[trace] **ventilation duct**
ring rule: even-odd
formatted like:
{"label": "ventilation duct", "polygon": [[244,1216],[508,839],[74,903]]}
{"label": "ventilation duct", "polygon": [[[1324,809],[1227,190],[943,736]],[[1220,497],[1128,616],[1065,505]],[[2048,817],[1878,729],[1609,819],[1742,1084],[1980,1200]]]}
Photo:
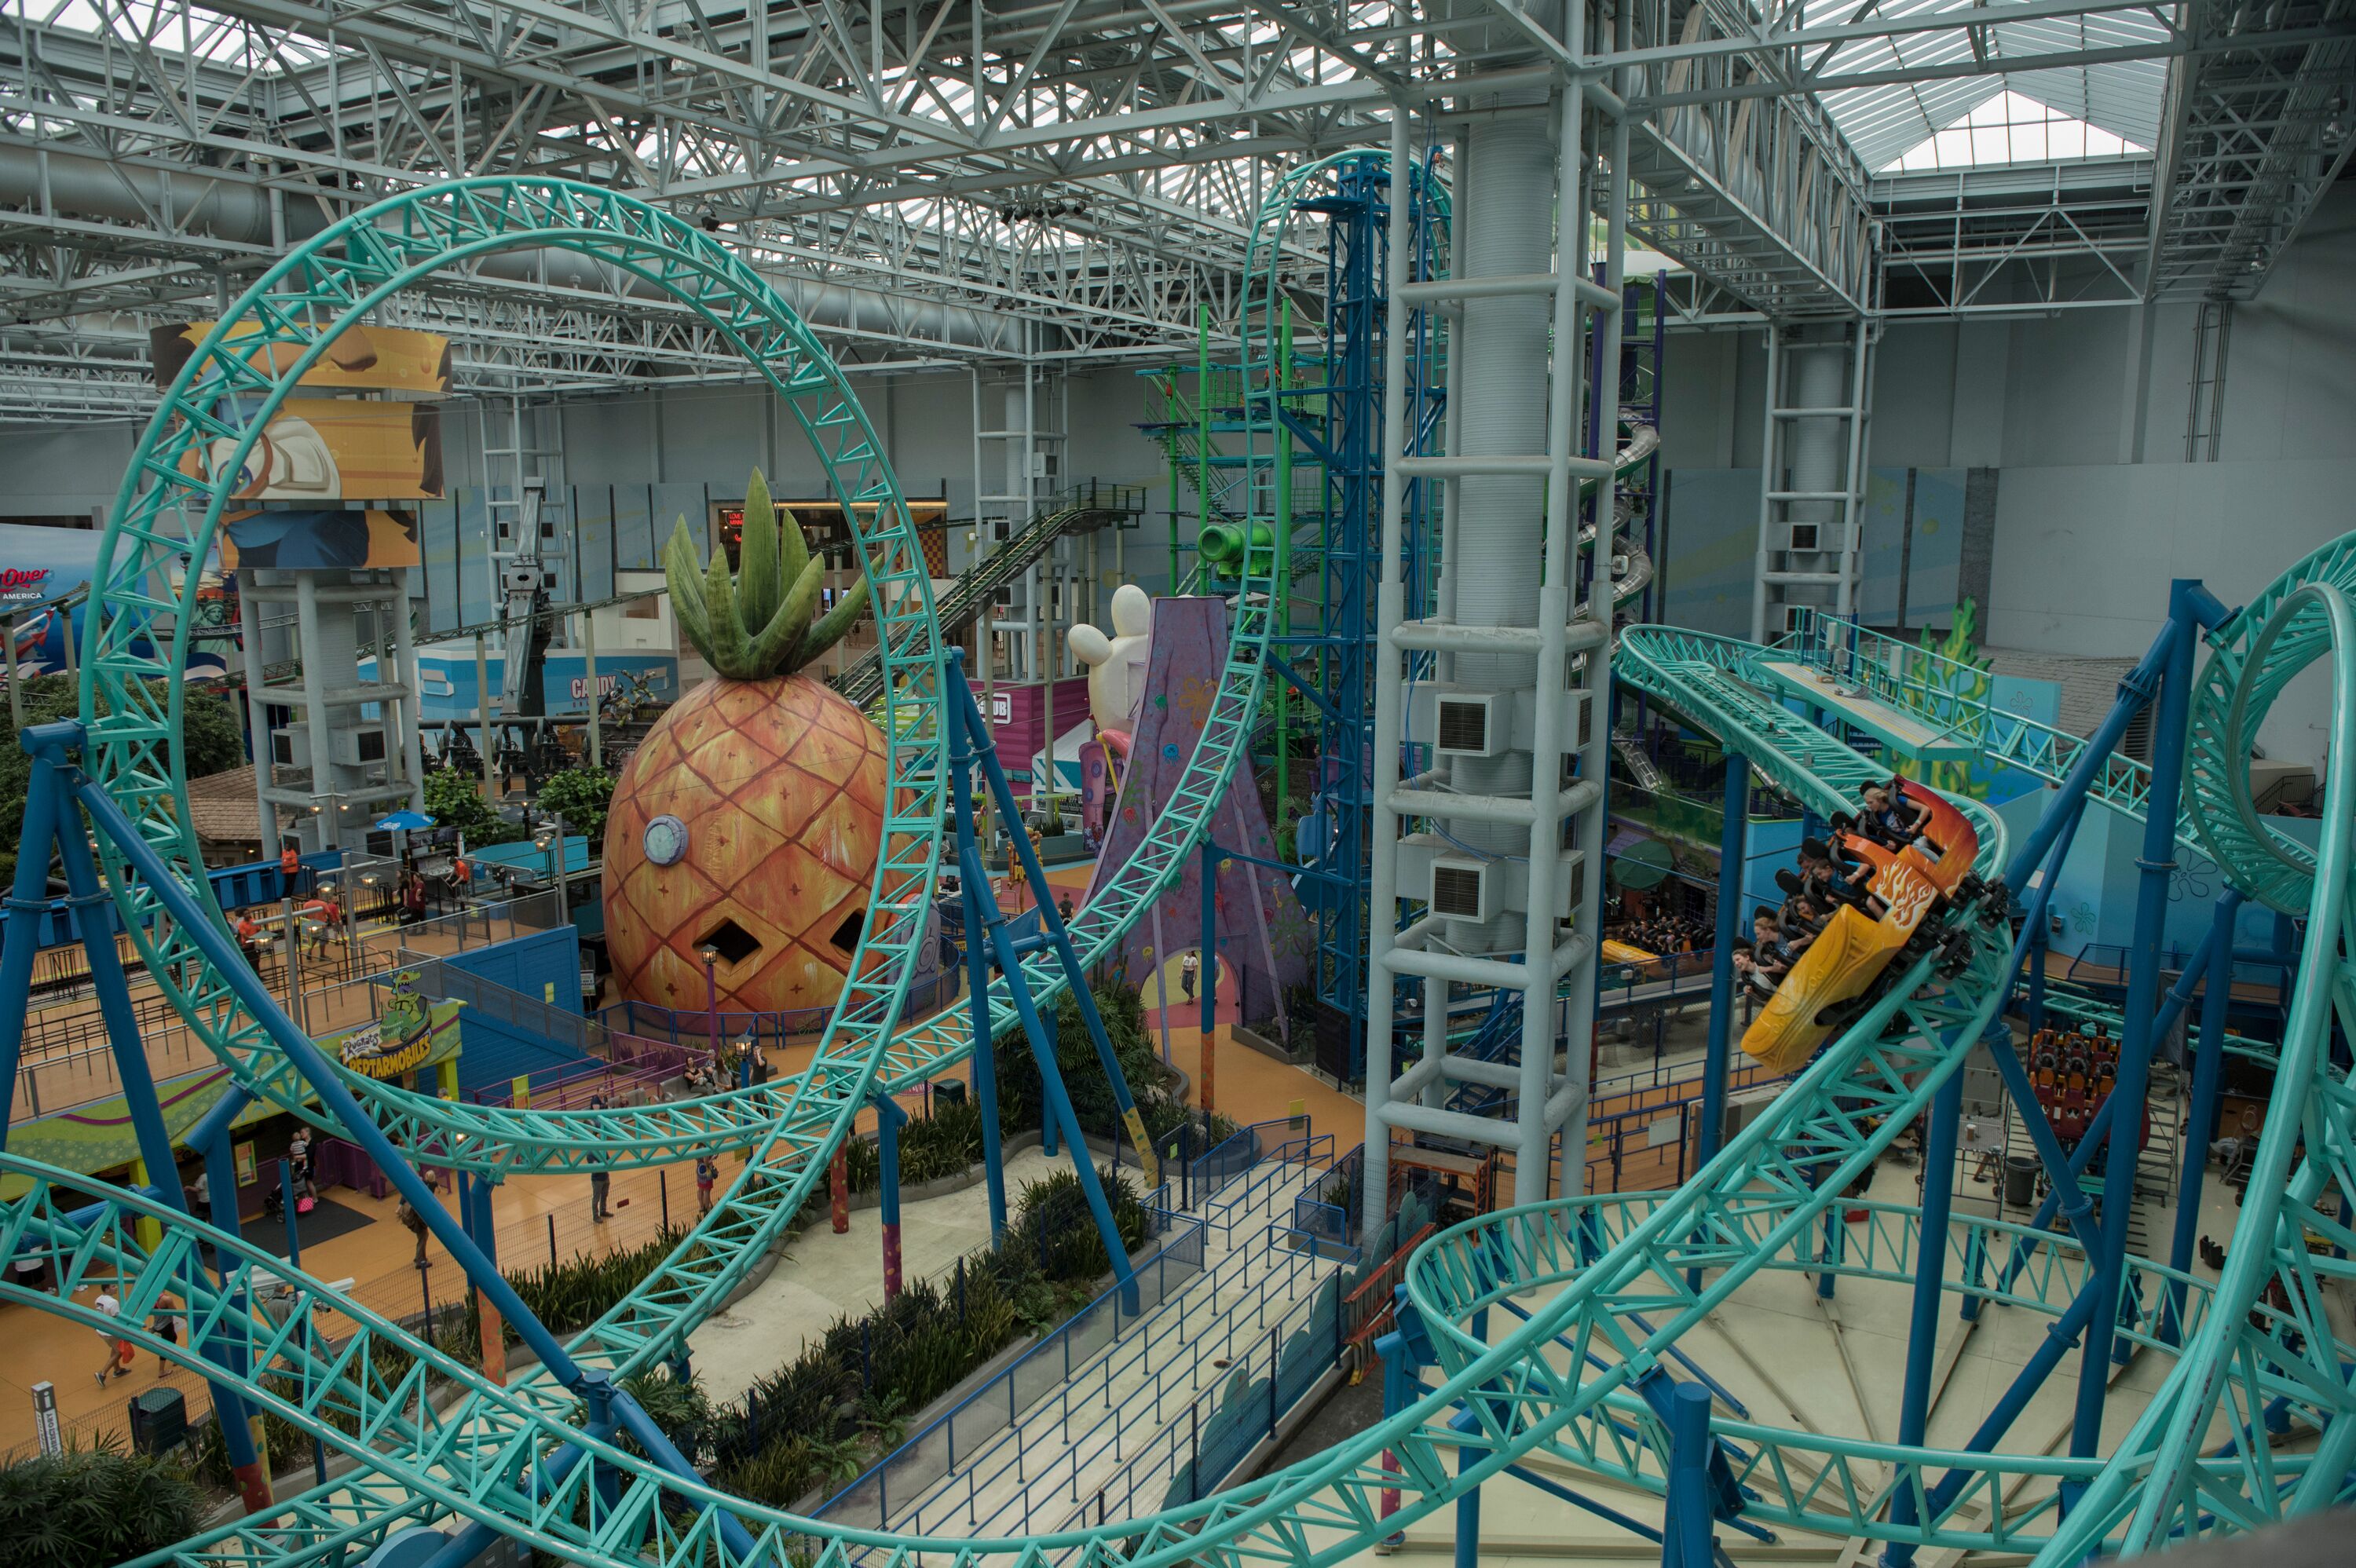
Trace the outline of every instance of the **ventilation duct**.
{"label": "ventilation duct", "polygon": [[[150,224],[161,218],[181,229],[242,245],[291,247],[316,235],[332,222],[316,200],[299,197],[282,199],[284,235],[273,234],[271,193],[262,187],[194,172],[123,165],[84,155],[0,145],[0,203],[38,208],[46,178],[48,207],[62,215],[131,224]],[[765,267],[761,275],[812,325],[928,340],[1011,355],[1023,352],[1022,319],[1001,313],[917,302],[883,291],[810,282]],[[668,298],[660,288],[610,264],[568,251],[528,248],[493,253],[479,260],[478,271],[491,278],[653,300]],[[1042,328],[1042,336],[1053,340],[1056,329]]]}

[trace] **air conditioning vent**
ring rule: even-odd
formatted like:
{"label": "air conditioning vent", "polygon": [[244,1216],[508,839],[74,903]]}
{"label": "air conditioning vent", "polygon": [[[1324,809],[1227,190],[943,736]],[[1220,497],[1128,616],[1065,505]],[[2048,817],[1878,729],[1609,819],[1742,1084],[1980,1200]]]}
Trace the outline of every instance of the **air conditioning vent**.
{"label": "air conditioning vent", "polygon": [[1809,523],[1792,525],[1790,549],[1795,551],[1814,551],[1819,549],[1819,525]]}
{"label": "air conditioning vent", "polygon": [[1802,629],[1804,616],[1809,607],[1803,605],[1786,605],[1784,609],[1783,631],[1787,635],[1798,632]]}
{"label": "air conditioning vent", "polygon": [[271,733],[270,741],[273,761],[279,765],[291,767],[297,765],[295,737],[291,731],[280,730]]}
{"label": "air conditioning vent", "polygon": [[1486,757],[1497,750],[1494,724],[1494,699],[1489,695],[1441,697],[1437,705],[1437,751],[1442,754]]}
{"label": "air conditioning vent", "polygon": [[381,730],[369,730],[358,732],[357,739],[358,760],[363,763],[383,762],[387,756],[386,737]]}
{"label": "air conditioning vent", "polygon": [[1481,922],[1488,917],[1487,868],[1483,863],[1462,860],[1440,860],[1433,863],[1431,909],[1437,915]]}

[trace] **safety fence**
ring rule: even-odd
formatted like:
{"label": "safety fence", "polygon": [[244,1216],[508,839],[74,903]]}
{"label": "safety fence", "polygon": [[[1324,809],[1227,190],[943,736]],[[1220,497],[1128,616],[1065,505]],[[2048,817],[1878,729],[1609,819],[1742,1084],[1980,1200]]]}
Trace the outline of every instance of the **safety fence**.
{"label": "safety fence", "polygon": [[[897,1502],[915,1499],[949,1473],[958,1463],[1064,1383],[1081,1366],[1120,1336],[1124,1322],[1140,1319],[1203,1271],[1206,1227],[1202,1221],[1150,1201],[1147,1209],[1162,1243],[1132,1266],[1138,1300],[1134,1314],[1124,1308],[1122,1285],[1112,1284],[1055,1329],[815,1509],[815,1516],[854,1527],[884,1529]],[[963,1300],[958,1278],[938,1281],[948,1299]]]}
{"label": "safety fence", "polygon": [[[1140,1267],[1138,1314],[1124,1312],[1116,1285],[816,1510],[830,1520],[875,1529],[896,1528],[938,1482],[968,1464],[1052,1393],[1069,1395],[1074,1371],[1127,1339],[1132,1360],[1158,1347],[1155,1309],[1202,1271],[1214,1236],[1231,1242],[1235,1215],[1270,1195],[1259,1178],[1299,1177],[1332,1147],[1331,1135],[1314,1135],[1305,1116],[1259,1123],[1239,1129],[1197,1157],[1185,1157],[1182,1140],[1172,1140],[1178,1168],[1173,1175],[1188,1192],[1184,1205],[1202,1213],[1162,1214],[1173,1186],[1167,1179],[1148,1207],[1178,1230],[1155,1257],[1156,1275],[1151,1281]],[[1012,1495],[991,1505],[993,1520],[1013,1506],[1028,1509],[1033,1483],[1019,1443],[1006,1459],[958,1490],[958,1508],[978,1520],[981,1496],[1012,1464]],[[1073,1447],[1095,1449],[1121,1443],[1119,1422]],[[1207,1341],[1207,1330],[1188,1334],[1185,1343],[1197,1349]],[[1112,1377],[1108,1362],[1091,1376]]]}
{"label": "safety fence", "polygon": [[[1219,1385],[1194,1398],[1135,1445],[1126,1458],[1093,1488],[1071,1498],[1063,1519],[1045,1522],[1057,1530],[1082,1528],[1108,1518],[1139,1516],[1192,1501],[1215,1489],[1255,1448],[1280,1430],[1283,1420],[1326,1375],[1341,1365],[1347,1349],[1341,1307],[1345,1268],[1332,1266],[1319,1285],[1249,1342],[1234,1347]],[[1269,1245],[1281,1246],[1284,1226],[1270,1226]]]}
{"label": "safety fence", "polygon": [[1365,1153],[1363,1144],[1352,1147],[1337,1160],[1315,1195],[1305,1194],[1295,1200],[1290,1226],[1295,1244],[1332,1253],[1354,1251],[1360,1238]]}
{"label": "safety fence", "polygon": [[1004,1536],[1053,1527],[1068,1503],[1078,1501],[1102,1467],[1125,1463],[1138,1430],[1157,1431],[1202,1392],[1220,1363],[1231,1362],[1265,1332],[1270,1314],[1317,1285],[1329,1265],[1313,1255],[1269,1245],[1231,1249],[1196,1281],[1067,1377],[979,1450],[968,1451],[948,1469],[953,1484],[908,1498],[888,1527],[902,1532]]}

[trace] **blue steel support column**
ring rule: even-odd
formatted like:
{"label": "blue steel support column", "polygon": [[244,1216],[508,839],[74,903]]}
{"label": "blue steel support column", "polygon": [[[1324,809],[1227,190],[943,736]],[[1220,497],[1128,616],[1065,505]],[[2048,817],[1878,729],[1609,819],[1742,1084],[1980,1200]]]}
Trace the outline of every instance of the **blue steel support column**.
{"label": "blue steel support column", "polygon": [[[63,822],[70,830],[55,833],[70,907],[86,952],[91,982],[109,1038],[139,1152],[160,1200],[186,1214],[186,1199],[177,1177],[173,1143],[166,1125],[114,934],[111,899],[101,885],[91,847],[70,813],[57,810],[63,776],[54,766],[43,778],[53,795],[53,822]],[[61,760],[58,753],[79,736],[79,726],[37,726],[27,732],[27,741],[48,751],[53,763]],[[70,728],[67,736],[53,732]]]}
{"label": "blue steel support column", "polygon": [[[1065,973],[1070,994],[1116,1102],[1117,1112],[1129,1131],[1149,1189],[1159,1183],[1158,1160],[1094,999],[1087,978],[1055,904],[1051,885],[1026,833],[1010,832],[1010,840],[1022,865],[1040,923],[1041,935],[1026,943],[1025,952],[1042,946],[1053,949]],[[974,757],[1005,821],[1020,823],[1020,810],[999,762],[992,738],[974,708],[970,726]],[[962,671],[962,650],[951,650],[948,690],[955,699],[972,709],[972,695]]]}
{"label": "blue steel support column", "polygon": [[2098,1301],[2087,1326],[2071,1445],[2072,1457],[2092,1457],[2098,1452],[2112,1345],[2123,1291],[2127,1222],[2147,1099],[2155,1015],[2159,997],[2159,957],[2170,878],[2189,719],[2196,629],[2191,596],[2198,581],[2179,579],[2171,583],[2169,627],[2160,639],[2167,648],[2153,736],[2151,789],[2147,799],[2124,1023],[2115,1086],[2110,1097],[2112,1125],[2103,1195],[2102,1251],[2095,1275]]}
{"label": "blue steel support column", "polygon": [[899,1152],[899,1126],[907,1115],[889,1095],[876,1095],[873,1102],[877,1112],[880,1179],[879,1206],[881,1225],[884,1300],[888,1304],[900,1294],[903,1283]]}
{"label": "blue steel support column", "polygon": [[[2029,1222],[2029,1232],[2043,1232],[2054,1217],[2062,1192],[2077,1190],[2077,1179],[2105,1147],[2111,1121],[2111,1099],[2107,1098],[2096,1111],[2075,1150],[2059,1164],[2062,1178],[2056,1180]],[[2210,960],[2211,944],[2205,938],[2158,1012],[2151,1030],[2154,1039],[2165,1038],[2188,1002],[2191,987],[2199,984]],[[2008,1291],[2035,1250],[2036,1243],[2025,1236],[2017,1241],[2008,1258],[1999,1289]],[[2018,1088],[2008,1078],[2008,1086],[2023,1105],[2031,1104],[2024,1073]],[[2041,1114],[2032,1123],[2024,1115],[2032,1131],[2051,1138],[2051,1128]],[[1997,1061],[2021,1074],[2018,1057],[1998,1055]]]}
{"label": "blue steel support column", "polygon": [[[1925,1439],[1932,1373],[1936,1358],[1939,1315],[1951,1211],[1964,1073],[1956,1071],[1940,1086],[1929,1109],[1923,1156],[1923,1179],[1908,1355],[1903,1375],[1898,1444],[1919,1447]],[[1915,1525],[1920,1474],[1902,1478],[1890,1506],[1893,1525]],[[1910,1542],[1891,1541],[1881,1555],[1882,1568],[1912,1568],[1916,1549]]]}
{"label": "blue steel support column", "polygon": [[[2208,944],[2210,961],[2199,1026],[2188,1124],[2185,1131],[2176,1218],[2169,1259],[2171,1268],[2180,1274],[2190,1272],[2198,1232],[2211,1136],[2220,1087],[2226,1025],[2231,1001],[2234,924],[2245,895],[2238,889],[2231,889],[2217,901]],[[2169,1307],[2160,1325],[2163,1340],[2171,1345],[2180,1342],[2186,1286],[2179,1280],[2169,1286]]]}
{"label": "blue steel support column", "polygon": [[957,854],[960,869],[960,888],[973,1043],[970,1068],[971,1084],[981,1123],[982,1149],[992,1246],[1001,1244],[1007,1230],[1007,1207],[990,999],[990,964],[983,942],[982,886],[965,875],[965,868],[980,860],[970,821],[971,746],[961,724],[952,724],[949,740]]}
{"label": "blue steel support column", "polygon": [[1702,1124],[1694,1156],[1694,1169],[1706,1166],[1725,1141],[1727,1063],[1734,1028],[1734,945],[1742,933],[1742,872],[1750,859],[1751,758],[1731,751],[1726,756],[1725,818],[1718,834],[1718,925],[1710,955],[1709,983],[1709,1032],[1702,1055]]}
{"label": "blue steel support column", "polygon": [[[124,815],[117,803],[94,783],[60,769],[60,783],[71,776],[76,797],[98,831],[106,837],[149,887],[159,904],[272,1039],[319,1098],[320,1109],[345,1136],[357,1143],[418,1211],[477,1287],[484,1292],[562,1385],[576,1392],[584,1381],[584,1371],[475,1245],[409,1162],[363,1110],[313,1041],[291,1023],[231,940]],[[650,1458],[676,1476],[691,1477],[698,1474],[669,1440],[648,1422],[643,1433],[629,1420],[637,1406],[626,1391],[614,1391],[616,1405]],[[731,1552],[748,1557],[754,1550],[752,1536],[733,1515],[722,1518],[718,1528]]]}
{"label": "blue steel support column", "polygon": [[[234,1084],[189,1132],[187,1143],[203,1157],[212,1225],[233,1238],[241,1235],[237,1181],[229,1128],[252,1101],[248,1092]],[[269,1467],[257,1438],[259,1426],[233,1385],[216,1382],[210,1384],[216,1414],[234,1479],[248,1514],[265,1511],[273,1501]],[[224,1335],[217,1339],[211,1351],[235,1377],[243,1378],[247,1369],[245,1341]],[[242,1317],[247,1305],[241,1290],[229,1316],[233,1319]]]}
{"label": "blue steel support column", "polygon": [[14,882],[6,904],[8,911],[5,944],[0,944],[0,1151],[6,1147],[29,1000],[32,969],[39,946],[39,928],[48,911],[48,876],[59,791],[52,763],[36,756],[21,829]]}
{"label": "blue steel support column", "polygon": [[1710,1396],[1698,1383],[1682,1382],[1672,1392],[1668,1422],[1672,1443],[1666,1488],[1663,1568],[1712,1568],[1716,1552],[1713,1531],[1708,1464],[1712,1441],[1709,1431]]}
{"label": "blue steel support column", "polygon": [[[457,1173],[457,1192],[462,1225],[472,1241],[494,1266],[498,1265],[493,1203],[494,1183],[461,1169]],[[477,1288],[472,1292],[477,1313],[478,1339],[485,1371],[496,1381],[504,1381],[507,1367],[503,1321],[492,1302]],[[681,1340],[680,1364],[684,1363],[685,1349]]]}
{"label": "blue steel support column", "polygon": [[[1122,1312],[1133,1317],[1139,1310],[1138,1287],[1132,1267],[1064,1083],[1055,1043],[1021,975],[1021,955],[1025,949],[1010,934],[1004,915],[991,898],[980,898],[981,922],[1038,1068],[1046,1117],[1062,1129],[1080,1184],[1120,1285]],[[1013,818],[1012,796],[996,767],[989,738],[964,677],[958,650],[951,649],[947,661],[947,697],[952,722],[965,731],[971,755],[982,761],[1000,805]],[[986,888],[988,876],[972,832],[970,797],[961,791],[955,796],[961,885]],[[1086,984],[1083,975],[1069,976],[1076,987]]]}
{"label": "blue steel support column", "polygon": [[[2041,913],[2030,933],[2030,945],[2028,965],[2026,1023],[2033,1038],[2045,1028],[2045,1002],[2047,988],[2047,959],[2050,949],[2050,929]],[[2057,856],[2049,869],[2049,877],[2058,877],[2066,848],[2062,856]]]}
{"label": "blue steel support column", "polygon": [[[1480,1568],[1481,1497],[1478,1483],[1462,1488],[1456,1503],[1453,1568]],[[1476,1309],[1465,1327],[1476,1341],[1486,1341],[1486,1308]],[[1483,1451],[1468,1446],[1458,1448],[1460,1471],[1478,1463]],[[1472,1413],[1468,1409],[1451,1424],[1464,1424],[1462,1429],[1471,1429]]]}
{"label": "blue steel support column", "polygon": [[[1746,860],[1750,767],[1747,758],[1736,752],[1727,755],[1719,879],[1703,1083],[1701,1119],[1693,1169],[1699,1171],[1721,1147],[1734,997],[1730,953],[1739,935],[1742,901],[1742,874]],[[1701,1270],[1688,1270],[1688,1287],[1700,1289]]]}
{"label": "blue steel support column", "polygon": [[1201,916],[1202,925],[1199,968],[1202,1083],[1199,1087],[1203,1110],[1214,1111],[1213,1093],[1215,1075],[1213,1067],[1215,1037],[1217,977],[1215,899],[1216,851],[1206,835],[1200,848]]}

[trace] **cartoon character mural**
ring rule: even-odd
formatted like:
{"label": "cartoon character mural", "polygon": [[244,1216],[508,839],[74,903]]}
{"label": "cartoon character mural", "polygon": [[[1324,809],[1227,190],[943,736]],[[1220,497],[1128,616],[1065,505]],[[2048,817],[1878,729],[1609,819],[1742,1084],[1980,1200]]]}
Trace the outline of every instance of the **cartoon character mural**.
{"label": "cartoon character mural", "polygon": [[[446,485],[439,402],[454,389],[451,346],[441,335],[358,324],[334,338],[301,378],[302,389],[403,394],[402,400],[297,396],[285,399],[255,440],[232,484],[232,497],[242,502],[318,502],[316,509],[235,509],[224,513],[220,566],[293,570],[395,567],[418,564],[418,521],[412,510],[337,505],[354,500],[410,501],[442,498]],[[150,334],[157,385],[170,387],[216,324],[190,322],[158,326]],[[300,357],[295,346],[282,344],[252,351],[256,368],[275,372]],[[256,413],[259,400],[240,395],[220,400],[213,412],[241,425]],[[202,460],[217,466],[230,460],[239,438],[224,434],[209,443]],[[231,344],[258,329],[238,323],[228,330]],[[200,458],[192,451],[182,462],[192,474]]]}

